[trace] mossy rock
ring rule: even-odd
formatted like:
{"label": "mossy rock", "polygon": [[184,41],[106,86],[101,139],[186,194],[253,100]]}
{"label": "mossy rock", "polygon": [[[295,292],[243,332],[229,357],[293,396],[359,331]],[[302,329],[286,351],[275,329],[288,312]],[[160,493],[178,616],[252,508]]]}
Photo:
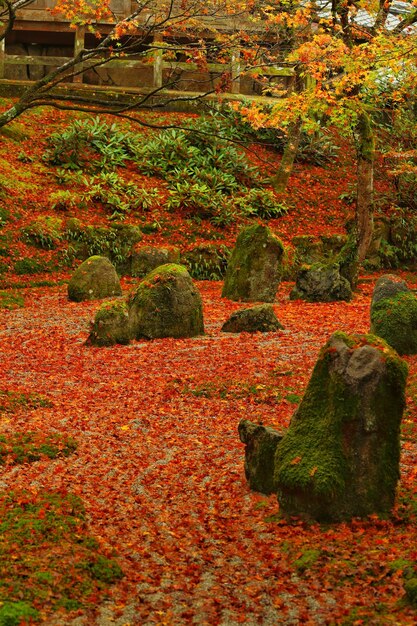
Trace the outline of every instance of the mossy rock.
{"label": "mossy rock", "polygon": [[400,293],[406,292],[410,293],[411,291],[404,280],[393,274],[385,274],[376,281],[372,296],[371,307],[371,316],[376,304],[382,300],[393,297]]}
{"label": "mossy rock", "polygon": [[392,297],[383,299],[372,305],[371,318],[371,332],[382,338],[401,355],[417,354],[417,299],[413,292],[403,291]]}
{"label": "mossy rock", "polygon": [[352,295],[352,291],[349,282],[345,278],[340,275],[339,265],[335,263],[328,264],[324,263],[316,263],[311,266],[304,265],[299,270],[296,277],[296,284],[290,294],[290,299],[301,299],[310,302],[320,302],[347,301],[351,299]]}
{"label": "mossy rock", "polygon": [[303,399],[292,419],[287,433],[278,445],[275,457],[275,481],[281,510],[285,516],[298,516],[323,522],[336,522],[373,514],[388,515],[394,505],[397,482],[399,478],[400,425],[405,404],[405,389],[408,367],[384,341],[371,335],[346,335],[340,332],[334,334],[321,351]]}
{"label": "mossy rock", "polygon": [[86,343],[95,346],[111,346],[117,344],[128,344],[130,340],[129,317],[128,308],[126,302],[118,300],[118,301],[107,302],[103,303],[97,312]]}
{"label": "mossy rock", "polygon": [[257,302],[273,302],[275,298],[277,289],[283,272],[282,262],[284,254],[284,248],[282,243],[271,231],[267,226],[255,224],[243,229],[238,236],[227,267],[222,294],[223,297],[236,301]]}
{"label": "mossy rock", "polygon": [[169,263],[179,263],[180,259],[180,253],[179,249],[173,246],[156,247],[150,246],[144,246],[140,244],[136,244],[131,251],[130,256],[130,272],[131,276],[143,278],[151,271],[160,266]]}
{"label": "mossy rock", "polygon": [[22,229],[22,238],[25,242],[45,250],[55,249],[61,240],[62,236],[62,227],[63,223],[61,219],[51,216],[41,216]]}
{"label": "mossy rock", "polygon": [[274,477],[274,471],[275,455],[277,447],[284,435],[274,429],[242,419],[239,423],[238,429],[240,441],[245,444],[245,462],[244,466],[246,479],[248,480],[249,486],[252,490],[269,495],[275,492]]}
{"label": "mossy rock", "polygon": [[204,334],[202,303],[201,297],[185,267],[177,264],[166,264],[155,269],[144,278],[129,301],[129,320],[132,338],[141,339],[152,339],[166,337],[191,337]]}
{"label": "mossy rock", "polygon": [[81,264],[74,273],[68,285],[68,299],[77,302],[88,300],[100,299],[114,296],[118,296],[122,294],[119,278],[114,267],[108,258],[99,256],[92,256]]}
{"label": "mossy rock", "polygon": [[272,304],[263,304],[246,309],[242,309],[233,313],[230,317],[223,325],[221,330],[224,332],[236,333],[247,332],[274,332],[283,328],[276,316]]}

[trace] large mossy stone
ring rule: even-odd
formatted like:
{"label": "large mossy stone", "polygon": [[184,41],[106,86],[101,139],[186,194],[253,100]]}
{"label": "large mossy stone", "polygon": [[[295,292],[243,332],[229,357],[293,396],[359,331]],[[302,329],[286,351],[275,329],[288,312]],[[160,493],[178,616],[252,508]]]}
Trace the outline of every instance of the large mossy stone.
{"label": "large mossy stone", "polygon": [[371,315],[377,303],[382,300],[396,296],[397,294],[411,291],[404,280],[393,274],[385,274],[376,281],[372,296],[371,307]]}
{"label": "large mossy stone", "polygon": [[180,252],[178,248],[174,247],[164,247],[160,248],[151,246],[135,245],[130,254],[130,272],[131,276],[143,278],[151,271],[160,266],[169,263],[179,263],[180,257]]}
{"label": "large mossy stone", "polygon": [[282,274],[282,261],[284,253],[283,243],[265,226],[257,224],[245,228],[240,232],[228,263],[221,296],[235,301],[258,302],[274,302],[277,290]]}
{"label": "large mossy stone", "polygon": [[417,299],[414,293],[410,291],[400,291],[395,295],[372,303],[371,314],[371,333],[381,337],[401,355],[417,354]]}
{"label": "large mossy stone", "polygon": [[246,479],[248,480],[250,489],[266,494],[270,494],[275,492],[274,479],[274,470],[275,456],[277,445],[283,439],[284,434],[272,428],[263,426],[262,424],[256,424],[243,418],[239,423],[238,428],[239,435],[241,442],[245,444],[245,462],[244,466]]}
{"label": "large mossy stone", "polygon": [[129,320],[132,337],[138,339],[146,338],[150,339],[166,337],[182,338],[204,334],[202,299],[189,274],[185,267],[177,264],[165,264],[157,268],[147,275],[139,285],[129,302]]}
{"label": "large mossy stone", "polygon": [[400,424],[405,404],[405,389],[408,367],[384,341],[371,335],[358,335],[348,336],[340,332],[334,334],[321,351],[302,401],[291,421],[289,430],[277,447],[275,458],[275,473],[274,478],[281,510],[286,517],[297,516],[325,522],[334,522],[375,514],[387,515],[393,507],[399,473],[400,441]]}
{"label": "large mossy stone", "polygon": [[92,324],[89,336],[86,343],[93,346],[112,346],[116,344],[128,344],[130,340],[129,316],[127,303],[120,300],[103,303],[96,313],[95,318]]}
{"label": "large mossy stone", "polygon": [[296,278],[296,284],[290,294],[290,299],[301,299],[310,302],[320,302],[347,301],[351,299],[352,295],[352,289],[347,279],[341,276],[339,269],[339,265],[335,263],[326,264],[322,263],[317,263],[311,266],[302,266],[299,271]]}
{"label": "large mossy stone", "polygon": [[283,328],[276,316],[272,304],[263,304],[246,309],[242,309],[233,313],[230,317],[223,325],[221,330],[224,332],[236,333],[247,332],[271,332],[279,330]]}
{"label": "large mossy stone", "polygon": [[113,265],[108,258],[100,256],[92,256],[82,263],[74,273],[68,285],[68,296],[69,300],[79,302],[89,300],[100,299],[114,296],[118,296],[122,294],[119,277]]}

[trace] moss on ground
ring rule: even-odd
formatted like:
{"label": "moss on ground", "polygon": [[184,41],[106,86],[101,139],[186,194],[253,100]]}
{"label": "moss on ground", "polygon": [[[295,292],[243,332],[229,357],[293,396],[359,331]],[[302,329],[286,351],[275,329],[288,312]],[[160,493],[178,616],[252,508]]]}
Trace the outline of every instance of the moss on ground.
{"label": "moss on ground", "polygon": [[1,561],[0,592],[0,626],[14,626],[39,621],[44,622],[47,615],[55,611],[67,611],[92,608],[105,597],[108,586],[123,578],[123,572],[112,555],[104,554],[96,540],[89,534],[83,502],[75,495],[58,493],[16,491],[0,494],[0,545]]}
{"label": "moss on ground", "polygon": [[5,464],[9,465],[33,462],[45,457],[52,459],[68,456],[76,450],[77,444],[75,440],[58,433],[46,434],[42,432],[27,432],[25,433],[15,433],[11,435],[0,435],[0,465]]}
{"label": "moss on ground", "polygon": [[22,295],[18,293],[14,292],[6,291],[0,291],[0,309],[6,309],[10,310],[18,308],[24,307],[24,299]]}

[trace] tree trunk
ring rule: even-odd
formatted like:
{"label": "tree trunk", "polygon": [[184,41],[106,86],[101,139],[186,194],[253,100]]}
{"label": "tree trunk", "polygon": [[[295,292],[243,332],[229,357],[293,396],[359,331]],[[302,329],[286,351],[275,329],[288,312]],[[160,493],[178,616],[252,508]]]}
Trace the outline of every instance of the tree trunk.
{"label": "tree trunk", "polygon": [[283,154],[279,168],[276,173],[271,179],[271,184],[276,191],[280,193],[284,192],[287,186],[290,175],[291,175],[300,140],[302,128],[302,121],[300,117],[294,123],[289,126],[288,139]]}
{"label": "tree trunk", "polygon": [[357,157],[357,196],[356,219],[356,225],[358,248],[358,259],[360,263],[364,260],[372,238],[373,228],[373,180],[374,160],[375,144],[374,135],[370,119],[367,113],[362,113],[359,118],[357,128],[358,134]]}

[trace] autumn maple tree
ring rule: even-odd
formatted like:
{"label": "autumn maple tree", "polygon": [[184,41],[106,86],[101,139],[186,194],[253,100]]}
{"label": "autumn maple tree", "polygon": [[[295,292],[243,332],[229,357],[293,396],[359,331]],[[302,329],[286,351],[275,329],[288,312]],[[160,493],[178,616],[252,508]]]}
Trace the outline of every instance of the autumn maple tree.
{"label": "autumn maple tree", "polygon": [[[325,126],[335,126],[343,135],[353,137],[357,155],[356,231],[358,262],[364,259],[372,237],[373,217],[373,175],[376,137],[375,128],[382,111],[408,107],[410,98],[414,94],[416,81],[415,73],[417,4],[414,0],[402,4],[403,13],[395,18],[392,12],[395,2],[391,0],[368,2],[349,0],[326,2],[296,3],[285,0],[271,4],[266,10],[268,23],[277,25],[279,29],[292,32],[291,48],[283,60],[293,66],[296,79],[291,92],[275,89],[275,96],[281,96],[268,114],[259,105],[255,105],[257,115],[251,110],[251,119],[255,125],[280,128],[286,130],[288,137],[287,149],[272,183],[278,191],[284,191],[290,174],[302,129],[312,134]],[[282,51],[278,51],[277,62],[282,60]]]}

